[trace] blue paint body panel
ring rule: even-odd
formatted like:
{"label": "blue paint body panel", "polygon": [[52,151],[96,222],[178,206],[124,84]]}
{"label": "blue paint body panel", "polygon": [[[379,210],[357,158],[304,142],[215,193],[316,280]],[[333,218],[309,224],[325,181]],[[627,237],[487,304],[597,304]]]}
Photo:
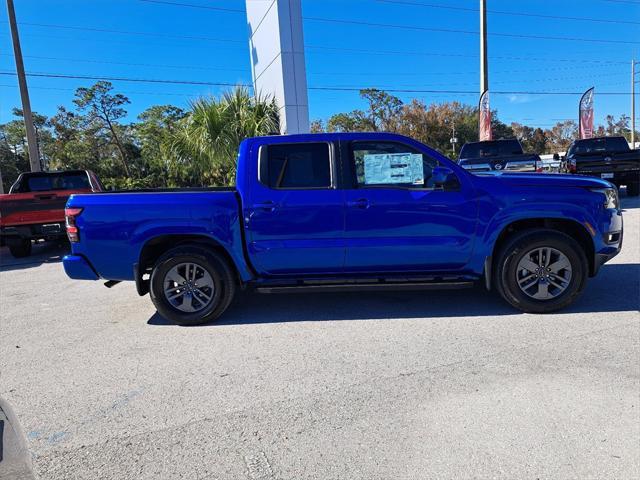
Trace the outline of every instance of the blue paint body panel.
{"label": "blue paint body panel", "polygon": [[[297,279],[416,272],[452,273],[470,278],[479,278],[501,232],[515,221],[531,219],[569,219],[591,233],[595,253],[616,253],[622,245],[605,243],[606,233],[622,231],[622,216],[619,210],[604,208],[604,195],[594,190],[612,187],[607,181],[574,175],[518,174],[472,175],[431,148],[403,136],[381,133],[335,133],[251,138],[242,143],[239,152],[236,190],[103,193],[71,196],[66,206],[84,208],[77,221],[81,241],[72,245],[73,255],[64,258],[65,269],[71,278],[87,278],[83,261],[102,278],[112,280],[134,280],[136,266],[147,243],[160,237],[186,235],[207,239],[223,248],[233,262],[243,283],[279,278]],[[461,185],[456,191],[392,188],[357,188],[346,183],[340,175],[350,158],[344,158],[349,142],[358,140],[399,142],[407,144],[452,170]],[[325,141],[332,146],[333,188],[311,190],[273,190],[258,181],[259,153],[261,145]],[[367,208],[353,207],[363,197],[367,202]],[[263,208],[266,202],[274,203],[277,208]]]}
{"label": "blue paint body panel", "polygon": [[85,258],[77,255],[67,255],[63,257],[63,265],[66,273],[71,279],[88,280],[99,280],[98,276],[86,260]]}

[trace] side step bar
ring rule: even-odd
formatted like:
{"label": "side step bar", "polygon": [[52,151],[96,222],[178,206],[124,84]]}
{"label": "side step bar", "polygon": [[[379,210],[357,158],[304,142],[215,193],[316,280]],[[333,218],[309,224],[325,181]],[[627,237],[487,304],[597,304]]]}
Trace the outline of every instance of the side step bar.
{"label": "side step bar", "polygon": [[292,293],[315,292],[334,292],[357,291],[364,291],[387,290],[391,291],[408,290],[434,290],[472,288],[476,282],[464,280],[466,281],[415,282],[388,282],[366,283],[352,283],[312,284],[306,283],[294,285],[278,286],[262,286],[256,287],[256,291],[260,293]]}

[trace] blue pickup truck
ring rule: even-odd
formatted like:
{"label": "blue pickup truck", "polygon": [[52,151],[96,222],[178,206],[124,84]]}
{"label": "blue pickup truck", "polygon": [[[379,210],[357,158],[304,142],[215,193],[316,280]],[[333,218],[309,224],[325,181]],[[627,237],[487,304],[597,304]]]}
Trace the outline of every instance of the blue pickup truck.
{"label": "blue pickup truck", "polygon": [[121,192],[71,196],[66,207],[66,224],[73,252],[62,260],[68,276],[79,280],[135,281],[139,295],[148,293],[160,314],[179,325],[203,324],[219,317],[229,305],[238,289],[251,288],[268,293],[299,291],[462,288],[480,282],[499,293],[510,305],[525,312],[550,312],[568,306],[581,294],[587,279],[621,250],[623,231],[622,216],[615,187],[607,181],[579,176],[496,172],[474,175],[420,142],[399,135],[380,133],[336,133],[249,138],[239,146],[236,188]]}

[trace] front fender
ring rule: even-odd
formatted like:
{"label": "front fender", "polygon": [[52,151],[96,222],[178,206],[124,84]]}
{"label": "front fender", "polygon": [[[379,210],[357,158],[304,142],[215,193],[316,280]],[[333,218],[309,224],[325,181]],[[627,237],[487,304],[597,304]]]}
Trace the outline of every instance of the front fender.
{"label": "front fender", "polygon": [[496,243],[501,234],[513,223],[528,220],[556,220],[571,221],[580,226],[586,231],[594,244],[594,250],[597,250],[595,235],[597,234],[596,227],[597,223],[592,213],[586,208],[572,204],[552,202],[537,202],[526,206],[521,204],[517,205],[506,206],[496,211],[494,215],[480,223],[477,247],[470,266],[472,271],[481,274],[485,271],[488,258],[493,258]]}

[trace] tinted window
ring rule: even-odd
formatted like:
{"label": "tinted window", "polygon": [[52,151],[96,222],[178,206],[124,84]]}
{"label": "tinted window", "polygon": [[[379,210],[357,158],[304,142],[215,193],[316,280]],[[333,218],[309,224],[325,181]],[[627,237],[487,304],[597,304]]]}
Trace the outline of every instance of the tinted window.
{"label": "tinted window", "polygon": [[331,175],[329,145],[325,143],[303,143],[299,144],[268,145],[266,152],[266,160],[263,156],[260,162],[266,161],[266,165],[261,164],[261,181],[271,188],[329,188],[331,184]]}
{"label": "tinted window", "polygon": [[74,190],[91,189],[90,183],[87,175],[83,173],[74,173],[70,174],[58,173],[56,174],[28,175],[23,178],[15,191],[19,193],[58,190]]}
{"label": "tinted window", "polygon": [[361,188],[376,187],[434,188],[431,180],[433,168],[439,165],[437,161],[413,148],[404,144],[392,142],[355,142],[352,144],[353,162],[357,186]]}
{"label": "tinted window", "polygon": [[596,139],[592,139],[575,142],[568,152],[569,155],[583,155],[601,152],[605,152],[607,150],[607,146],[604,138],[598,138]]}
{"label": "tinted window", "polygon": [[615,152],[629,151],[629,145],[624,137],[607,137],[607,150]]}
{"label": "tinted window", "polygon": [[460,158],[473,158],[496,157],[515,155],[523,154],[523,149],[518,141],[514,139],[515,140],[492,141],[468,143],[463,146],[460,153]]}

